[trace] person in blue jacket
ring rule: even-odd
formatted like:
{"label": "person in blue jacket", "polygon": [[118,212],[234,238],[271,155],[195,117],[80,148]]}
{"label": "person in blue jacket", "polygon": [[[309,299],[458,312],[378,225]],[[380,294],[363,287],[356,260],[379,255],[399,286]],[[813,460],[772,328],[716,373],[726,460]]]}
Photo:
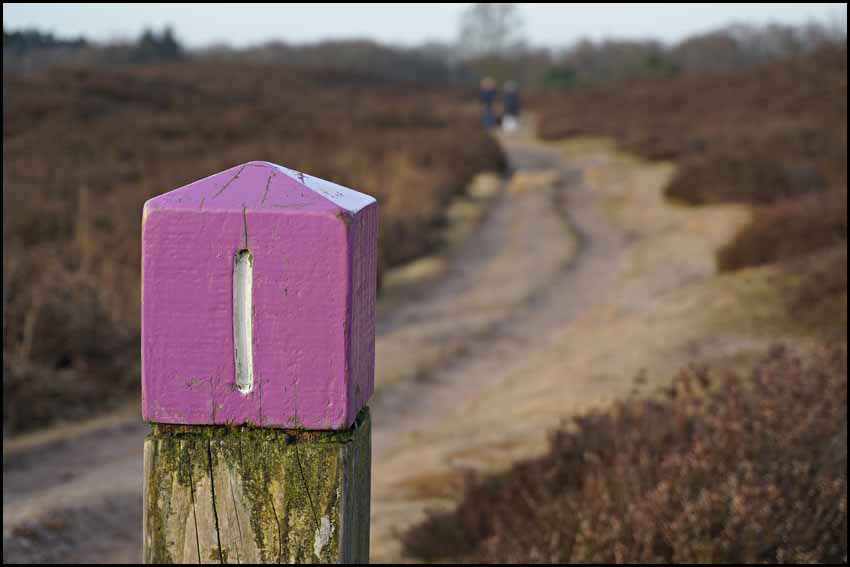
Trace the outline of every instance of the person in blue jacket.
{"label": "person in blue jacket", "polygon": [[480,96],[483,108],[483,121],[485,128],[489,129],[495,126],[496,122],[494,108],[497,94],[495,81],[491,77],[486,77],[481,82]]}

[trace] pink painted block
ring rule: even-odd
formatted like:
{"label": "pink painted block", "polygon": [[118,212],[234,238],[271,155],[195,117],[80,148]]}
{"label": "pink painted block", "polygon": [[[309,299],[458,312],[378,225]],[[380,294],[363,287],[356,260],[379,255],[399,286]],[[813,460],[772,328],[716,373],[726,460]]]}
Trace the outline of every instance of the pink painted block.
{"label": "pink painted block", "polygon": [[185,424],[244,424],[315,429],[349,428],[372,394],[374,385],[377,203],[372,197],[308,175],[266,162],[250,162],[211,176],[149,200],[144,206],[142,256],[142,411],[146,421]]}

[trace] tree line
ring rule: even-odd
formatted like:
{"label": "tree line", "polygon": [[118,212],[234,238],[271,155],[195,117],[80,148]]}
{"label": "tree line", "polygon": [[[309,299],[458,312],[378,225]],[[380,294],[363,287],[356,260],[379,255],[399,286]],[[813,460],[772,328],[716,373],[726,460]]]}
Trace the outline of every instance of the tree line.
{"label": "tree line", "polygon": [[425,83],[471,83],[486,75],[500,80],[515,79],[525,86],[565,89],[607,82],[640,78],[664,78],[686,73],[712,72],[737,69],[810,53],[826,45],[846,46],[846,21],[816,22],[796,26],[781,24],[755,25],[733,24],[670,44],[655,40],[580,40],[563,49],[533,47],[526,38],[520,4],[507,3],[477,3],[468,7],[461,15],[455,41],[430,43],[416,47],[397,47],[366,40],[337,40],[298,45],[276,39],[257,46],[241,49],[218,45],[186,52],[172,28],[145,31],[135,41],[102,45],[94,44],[82,38],[66,39],[34,30],[4,31],[4,70],[58,62],[105,64],[130,64],[168,62],[188,57],[207,60],[236,60],[250,62],[279,63],[348,72],[381,80],[404,80]]}

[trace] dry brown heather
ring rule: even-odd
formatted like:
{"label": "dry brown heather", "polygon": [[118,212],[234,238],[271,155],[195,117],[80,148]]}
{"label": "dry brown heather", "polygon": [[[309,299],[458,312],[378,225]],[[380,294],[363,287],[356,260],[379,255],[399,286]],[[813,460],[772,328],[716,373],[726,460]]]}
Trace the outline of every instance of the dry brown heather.
{"label": "dry brown heather", "polygon": [[609,410],[589,414],[570,422],[552,436],[550,453],[541,459],[520,465],[505,474],[474,483],[456,513],[432,515],[427,522],[405,535],[406,552],[421,559],[471,562],[506,562],[775,563],[846,562],[847,552],[847,353],[823,351],[804,361],[776,348],[750,376],[719,375],[706,369],[689,369],[658,397],[634,396]]}
{"label": "dry brown heather", "polygon": [[[819,275],[804,280],[846,300],[847,193],[847,48],[829,47],[811,56],[740,71],[685,76],[671,80],[643,81],[542,98],[542,135],[551,140],[581,133],[614,137],[625,149],[653,159],[676,159],[680,167],[666,194],[672,199],[695,205],[722,202],[742,202],[758,204],[753,223],[719,254],[719,264],[725,270],[792,260],[795,272],[802,266]],[[816,289],[801,289],[789,295],[789,305],[800,305],[803,297],[820,299]],[[804,257],[815,254],[820,259],[800,263]],[[818,285],[826,277],[829,285]]]}
{"label": "dry brown heather", "polygon": [[138,359],[140,232],[141,206],[147,198],[248,160],[270,160],[368,192],[380,199],[380,265],[400,264],[432,248],[438,240],[438,227],[448,201],[480,170],[504,168],[504,159],[497,144],[478,127],[474,93],[401,84],[378,83],[357,75],[268,66],[187,63],[126,69],[65,69],[28,77],[3,76],[3,423],[5,433],[35,427],[55,419],[86,416],[138,391]]}

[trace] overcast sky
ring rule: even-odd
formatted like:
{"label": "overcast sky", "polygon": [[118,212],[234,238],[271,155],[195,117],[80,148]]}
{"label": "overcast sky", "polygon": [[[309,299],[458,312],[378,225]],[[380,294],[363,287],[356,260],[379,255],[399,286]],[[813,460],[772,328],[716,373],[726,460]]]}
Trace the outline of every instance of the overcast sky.
{"label": "overcast sky", "polygon": [[[430,40],[450,41],[456,37],[458,17],[468,3],[392,4],[331,4],[309,3],[277,4],[72,4],[4,3],[3,17],[6,28],[36,27],[64,36],[82,35],[95,40],[135,38],[144,27],[172,25],[182,41],[193,48],[222,41],[241,47],[273,39],[297,43],[333,38],[370,38],[389,43],[411,45]],[[583,4],[523,3],[521,9],[525,23],[525,35],[534,45],[565,46],[582,37],[596,38],[615,37],[640,38],[651,37],[670,41],[731,22],[763,23],[768,22],[799,23],[811,20],[821,21],[838,20],[846,25],[847,3],[758,3],[670,4],[658,3],[636,4]]]}

